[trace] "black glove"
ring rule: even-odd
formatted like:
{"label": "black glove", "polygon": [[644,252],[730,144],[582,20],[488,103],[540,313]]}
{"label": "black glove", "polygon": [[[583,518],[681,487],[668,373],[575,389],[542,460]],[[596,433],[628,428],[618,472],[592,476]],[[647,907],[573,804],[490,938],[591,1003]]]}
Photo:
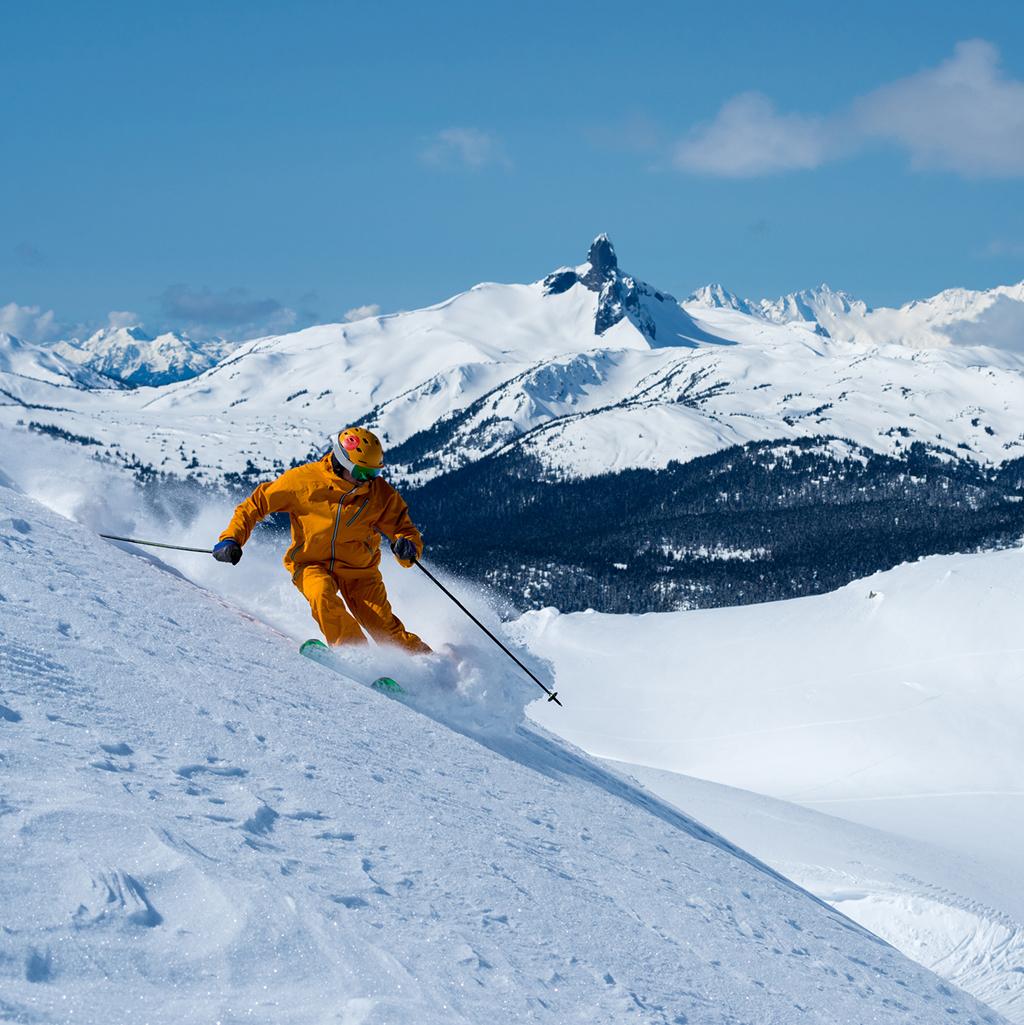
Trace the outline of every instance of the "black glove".
{"label": "black glove", "polygon": [[397,537],[391,544],[391,549],[394,555],[400,560],[408,562],[415,562],[418,557],[417,549],[414,543],[406,537]]}
{"label": "black glove", "polygon": [[212,555],[217,561],[226,562],[236,565],[241,559],[243,552],[242,547],[233,539],[226,539],[216,544],[212,550]]}

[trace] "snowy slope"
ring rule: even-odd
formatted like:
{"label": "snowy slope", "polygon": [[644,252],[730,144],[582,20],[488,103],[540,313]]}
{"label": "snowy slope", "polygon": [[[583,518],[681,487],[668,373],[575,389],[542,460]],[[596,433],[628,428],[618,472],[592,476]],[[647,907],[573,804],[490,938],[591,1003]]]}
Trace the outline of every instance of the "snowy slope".
{"label": "snowy slope", "polygon": [[51,348],[69,361],[89,368],[106,376],[134,386],[146,385],[155,386],[171,383],[196,376],[214,365],[237,346],[220,338],[201,342],[177,332],[165,332],[155,337],[151,336],[140,326],[120,326],[101,329],[83,341],[60,341]]}
{"label": "snowy slope", "polygon": [[670,807],[540,733],[481,725],[473,706],[493,706],[493,687],[522,704],[514,686],[492,673],[442,704],[456,729],[301,660],[290,641],[152,562],[124,554],[5,487],[0,487],[0,592],[2,596],[0,726],[4,772],[0,780],[0,1016],[17,1022],[357,1022],[369,1025],[402,1022],[793,1022],[997,1022],[998,1017]]}
{"label": "snowy slope", "polygon": [[[951,892],[945,903],[946,948],[930,962],[1024,1022],[1024,893],[1020,885],[1020,851],[1024,845],[1024,649],[1017,644],[1019,611],[1024,601],[1024,551],[1015,550],[979,555],[931,558],[862,580],[831,594],[765,605],[637,617],[531,612],[518,625],[534,652],[553,661],[561,684],[575,699],[557,719],[538,706],[534,715],[592,754],[643,767],[641,778],[670,800],[677,798],[673,782],[649,776],[646,769],[683,774],[778,798],[941,849],[944,860],[963,869],[955,886],[924,866],[916,877]],[[915,922],[913,901],[924,896],[912,885],[889,938],[912,952],[917,934],[934,928],[934,905],[923,904]],[[850,897],[843,909],[875,927],[878,902]],[[812,874],[796,874],[825,898],[835,899],[835,878],[817,887]],[[809,857],[791,849],[778,865]],[[758,853],[772,861],[771,845],[754,845]]]}
{"label": "snowy slope", "polygon": [[942,846],[917,841],[761,795],[661,770],[609,762],[612,769],[629,774],[654,793],[691,813],[887,940],[910,957],[993,1006],[1015,1022],[1024,1020],[1020,967],[1024,957],[1024,931],[1020,916],[1005,911],[1006,895],[1013,892],[1013,879],[992,875],[986,864],[963,854],[953,858]]}
{"label": "snowy slope", "polygon": [[[656,469],[745,442],[818,436],[843,438],[875,451],[897,456],[916,441],[955,451],[957,456],[995,464],[1024,454],[1024,440],[1015,411],[1024,399],[1024,363],[1003,367],[979,362],[977,351],[962,350],[942,355],[892,346],[876,350],[822,339],[800,328],[798,337],[767,327],[755,343],[690,351],[604,352],[545,362],[497,387],[481,399],[433,426],[432,448],[438,467],[450,468],[463,460],[498,450],[514,441],[554,474],[580,477],[639,466]],[[742,315],[721,313],[703,323],[723,335],[746,328],[730,322]],[[379,410],[378,421],[388,426],[391,405]],[[409,469],[399,464],[398,471],[413,478]]]}

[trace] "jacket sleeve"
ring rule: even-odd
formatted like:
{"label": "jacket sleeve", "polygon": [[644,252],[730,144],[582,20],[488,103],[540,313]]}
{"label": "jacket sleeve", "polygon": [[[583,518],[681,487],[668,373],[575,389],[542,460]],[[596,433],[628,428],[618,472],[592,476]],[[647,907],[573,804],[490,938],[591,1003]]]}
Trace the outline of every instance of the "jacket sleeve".
{"label": "jacket sleeve", "polygon": [[[422,556],[424,546],[421,534],[411,520],[407,505],[397,492],[392,490],[376,523],[378,530],[392,540],[401,537],[409,539],[415,546],[417,550],[417,557]],[[411,567],[414,563],[399,559],[399,563],[406,568]]]}
{"label": "jacket sleeve", "polygon": [[260,484],[245,501],[238,505],[228,527],[220,536],[220,540],[233,539],[243,546],[247,542],[255,526],[270,513],[289,511],[295,496],[293,484],[287,473],[271,482]]}

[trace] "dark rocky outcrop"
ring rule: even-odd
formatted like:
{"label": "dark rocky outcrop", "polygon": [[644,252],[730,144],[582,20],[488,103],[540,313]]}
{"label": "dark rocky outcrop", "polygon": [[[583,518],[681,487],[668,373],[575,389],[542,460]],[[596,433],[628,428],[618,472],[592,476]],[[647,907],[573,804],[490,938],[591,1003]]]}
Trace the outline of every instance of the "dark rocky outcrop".
{"label": "dark rocky outcrop", "polygon": [[[560,268],[543,279],[544,295],[552,296],[561,294],[579,284],[598,295],[594,332],[599,337],[626,317],[652,345],[692,345],[700,341],[721,342],[701,331],[673,297],[620,270],[614,246],[607,235],[602,233],[594,239],[589,249],[587,263],[580,269]],[[667,334],[667,338],[660,338],[658,333]]]}

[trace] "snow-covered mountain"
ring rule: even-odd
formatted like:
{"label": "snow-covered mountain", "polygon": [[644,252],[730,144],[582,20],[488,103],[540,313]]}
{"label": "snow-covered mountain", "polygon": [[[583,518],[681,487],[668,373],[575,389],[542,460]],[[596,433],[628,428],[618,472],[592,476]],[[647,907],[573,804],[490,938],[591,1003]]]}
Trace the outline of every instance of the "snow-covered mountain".
{"label": "snow-covered mountain", "polygon": [[114,383],[100,373],[43,346],[31,344],[5,332],[0,332],[0,393],[10,397],[10,393],[4,390],[8,384],[15,386],[15,390],[25,388],[33,391],[33,386],[43,386],[41,390],[53,394],[53,389],[98,389],[114,387]]}
{"label": "snow-covered mountain", "polygon": [[[860,305],[835,292],[779,304],[775,317],[792,308],[795,319],[779,324],[720,293],[715,307],[690,304],[688,313],[668,295],[623,272],[606,237],[595,239],[586,264],[554,272],[532,285],[484,284],[427,309],[320,327],[247,342],[200,376],[156,389],[143,388],[98,405],[88,391],[58,401],[43,388],[21,382],[7,389],[24,404],[60,406],[61,428],[131,449],[145,464],[214,481],[251,465],[269,468],[304,456],[340,423],[358,421],[377,426],[395,452],[394,471],[416,483],[515,444],[560,476],[584,477],[634,465],[655,469],[746,442],[822,435],[844,438],[875,451],[897,456],[916,441],[991,465],[1024,454],[1024,442],[1013,412],[1024,402],[1024,356],[1001,348],[961,346],[933,350],[847,339],[825,315],[859,317]],[[796,315],[806,306],[821,320]],[[817,334],[823,320],[834,337]]]}
{"label": "snow-covered mountain", "polygon": [[721,284],[713,283],[699,288],[689,296],[685,303],[715,309],[729,309],[749,315],[757,315],[757,307],[726,289]]}
{"label": "snow-covered mountain", "polygon": [[213,366],[237,346],[220,338],[199,342],[182,333],[168,332],[152,337],[140,325],[102,328],[83,341],[60,341],[52,347],[67,360],[87,367],[106,376],[133,386],[161,386],[194,377]]}
{"label": "snow-covered mountain", "polygon": [[1024,287],[1023,283],[980,291],[951,288],[928,299],[912,301],[897,309],[881,307],[874,308],[842,291],[835,291],[826,284],[771,300],[748,300],[739,298],[720,285],[709,285],[697,290],[684,302],[684,307],[697,316],[701,308],[735,310],[779,324],[794,323],[813,323],[819,331],[835,339],[870,345],[899,345],[917,349],[948,348],[952,346],[988,346],[1017,353],[1024,352]]}
{"label": "snow-covered mountain", "polygon": [[983,291],[949,289],[929,299],[911,302],[896,310],[881,308],[869,312],[864,319],[866,337],[876,340],[891,340],[901,344],[918,347],[963,346],[995,346],[1019,353],[1024,351],[1024,282]]}
{"label": "snow-covered mountain", "polygon": [[704,286],[692,293],[684,303],[684,308],[691,306],[733,310],[777,324],[801,323],[813,325],[815,332],[826,337],[841,337],[828,329],[826,325],[867,313],[866,305],[845,293],[833,291],[826,283],[817,288],[792,293],[774,300],[763,299],[755,301],[743,299],[717,283]]}
{"label": "snow-covered mountain", "polygon": [[813,1025],[874,1021],[999,1025],[997,1015],[678,810],[528,723],[501,718],[530,699],[504,669],[485,658],[447,690],[448,676],[422,659],[401,662],[411,694],[405,706],[300,658],[290,640],[152,561],[119,553],[83,529],[0,485],[0,590],[7,611],[0,640],[0,723],[4,767],[0,814],[0,1016],[30,1025],[140,1021],[160,1025],[256,1020],[295,1025],[328,1020],[369,1025],[501,1022],[806,1022]]}
{"label": "snow-covered mountain", "polygon": [[[251,453],[262,467],[304,455],[340,423],[364,419],[380,404],[391,403],[388,414],[375,421],[392,444],[431,426],[434,421],[478,399],[498,385],[545,361],[553,361],[549,376],[558,390],[562,355],[603,350],[661,355],[732,347],[732,340],[714,335],[695,323],[671,297],[620,271],[610,242],[599,237],[590,249],[595,263],[556,273],[530,285],[483,284],[430,308],[249,341],[205,374],[157,389],[139,388],[119,402],[99,402],[85,389],[74,401],[61,397],[60,428],[100,438],[107,446],[128,446],[148,464],[212,479],[243,469]],[[21,386],[11,392],[24,407],[58,405],[44,389]],[[240,438],[259,438],[258,448],[240,443]]]}
{"label": "snow-covered mountain", "polygon": [[757,304],[757,311],[768,320],[779,324],[797,321],[815,323],[822,333],[834,337],[843,337],[836,327],[866,316],[869,311],[866,304],[841,291],[834,291],[825,283],[815,289],[803,290],[772,301],[764,300]]}
{"label": "snow-covered mountain", "polygon": [[[873,349],[826,341],[800,328],[765,329],[753,345],[748,326],[709,315],[703,325],[742,344],[691,351],[603,351],[549,359],[503,382],[435,422],[421,437],[396,454],[402,473],[420,481],[515,444],[553,475],[579,477],[637,467],[656,469],[747,442],[822,436],[843,438],[880,453],[896,455],[917,441],[994,465],[1024,454],[1024,447],[1014,411],[1024,398],[1024,362],[980,367],[976,353],[933,354],[893,346]],[[403,413],[437,384],[433,381],[373,410],[372,419],[384,426],[391,440],[405,440]]]}

